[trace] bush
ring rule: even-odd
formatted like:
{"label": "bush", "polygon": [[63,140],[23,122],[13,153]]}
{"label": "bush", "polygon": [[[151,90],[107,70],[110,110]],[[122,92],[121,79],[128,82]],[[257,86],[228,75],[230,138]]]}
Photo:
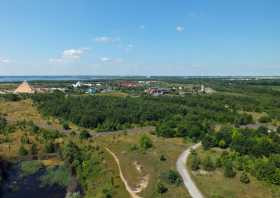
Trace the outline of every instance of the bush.
{"label": "bush", "polygon": [[3,117],[0,115],[0,130],[6,129],[5,128],[7,125],[7,120]]}
{"label": "bush", "polygon": [[30,152],[33,156],[34,155],[38,154],[38,149],[36,144],[32,144]]}
{"label": "bush", "polygon": [[20,140],[21,140],[21,144],[29,144],[29,137],[28,139],[27,135],[23,135]]}
{"label": "bush", "polygon": [[241,176],[240,177],[240,182],[247,184],[251,182],[250,181],[249,177],[246,172],[242,172]]}
{"label": "bush", "polygon": [[25,161],[21,163],[20,167],[21,171],[21,175],[23,176],[27,176],[35,174],[41,167],[42,169],[42,165],[39,160],[34,160],[32,161]]}
{"label": "bush", "polygon": [[80,134],[80,139],[83,139],[81,140],[86,139],[90,138],[90,136],[91,136],[89,132],[85,130],[83,130]]}
{"label": "bush", "polygon": [[20,156],[24,156],[28,155],[28,151],[25,147],[21,145],[18,151],[18,153]]}
{"label": "bush", "polygon": [[200,164],[201,162],[199,158],[196,154],[194,155],[195,154],[191,155],[191,169],[194,171],[198,170],[200,168]]}
{"label": "bush", "polygon": [[146,135],[145,134],[141,136],[140,141],[140,147],[146,150],[147,149],[152,147],[153,146],[152,143],[151,139]]}
{"label": "bush", "polygon": [[47,153],[54,153],[55,151],[55,147],[53,143],[49,142],[47,142],[44,147],[44,151]]}
{"label": "bush", "polygon": [[67,130],[71,129],[70,128],[68,123],[64,122],[63,125],[63,129]]}
{"label": "bush", "polygon": [[203,168],[207,171],[214,171],[216,167],[215,168],[215,164],[210,156],[206,156],[206,157],[202,162]]}
{"label": "bush", "polygon": [[158,184],[157,182],[157,192],[161,194],[166,193],[168,190],[167,186],[166,188],[163,183],[159,182]]}
{"label": "bush", "polygon": [[228,161],[225,161],[224,168],[224,176],[227,177],[232,178],[230,177],[235,177],[236,173],[233,168],[233,165],[231,161],[230,160],[226,160]]}
{"label": "bush", "polygon": [[166,157],[163,155],[160,156],[160,161],[166,161]]}
{"label": "bush", "polygon": [[181,178],[177,172],[173,170],[169,170],[167,174],[168,178],[168,182],[171,184],[175,184],[178,185],[182,183],[182,179]]}
{"label": "bush", "polygon": [[268,116],[263,116],[259,118],[259,122],[264,123],[266,123],[271,122],[271,118]]}
{"label": "bush", "polygon": [[31,132],[34,133],[38,133],[40,128],[36,125],[34,123],[31,127]]}
{"label": "bush", "polygon": [[48,186],[58,185],[64,187],[65,187],[69,184],[70,180],[70,175],[68,170],[65,166],[61,166],[59,167],[49,167],[47,170],[46,174],[43,175],[40,179],[42,182],[43,186],[45,186],[50,185]]}

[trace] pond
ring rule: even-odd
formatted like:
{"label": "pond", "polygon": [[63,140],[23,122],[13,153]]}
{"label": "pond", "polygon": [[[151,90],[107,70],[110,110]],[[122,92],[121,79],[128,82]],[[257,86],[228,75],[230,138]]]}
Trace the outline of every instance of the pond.
{"label": "pond", "polygon": [[64,198],[66,193],[66,187],[63,187],[59,185],[43,185],[41,181],[41,177],[46,174],[47,171],[46,168],[41,168],[33,174],[28,175],[24,176],[22,174],[20,166],[20,163],[18,163],[14,165],[8,170],[7,177],[2,187],[2,189],[0,193],[0,197],[5,198],[22,198],[26,197],[31,198]]}

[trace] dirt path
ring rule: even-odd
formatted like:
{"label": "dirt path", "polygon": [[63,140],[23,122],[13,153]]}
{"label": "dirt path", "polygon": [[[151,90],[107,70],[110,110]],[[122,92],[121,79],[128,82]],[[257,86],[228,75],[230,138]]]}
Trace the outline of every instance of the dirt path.
{"label": "dirt path", "polygon": [[181,176],[183,180],[185,186],[192,198],[203,198],[203,196],[199,189],[197,187],[195,183],[192,179],[190,174],[188,171],[186,166],[188,158],[190,154],[192,149],[194,150],[201,146],[201,143],[199,143],[192,146],[182,153],[179,157],[176,163],[177,170]]}
{"label": "dirt path", "polygon": [[119,169],[119,173],[122,181],[124,184],[126,189],[132,198],[143,198],[139,196],[132,190],[124,176],[120,166],[120,163],[118,158],[110,149],[106,148],[105,148],[113,157],[117,164]]}

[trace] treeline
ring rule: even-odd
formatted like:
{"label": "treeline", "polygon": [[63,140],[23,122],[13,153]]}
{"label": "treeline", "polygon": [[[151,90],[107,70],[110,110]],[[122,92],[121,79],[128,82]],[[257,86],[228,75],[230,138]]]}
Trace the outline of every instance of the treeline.
{"label": "treeline", "polygon": [[[273,184],[280,185],[280,128],[275,132],[271,131],[264,127],[260,127],[257,129],[240,129],[228,127],[223,127],[219,132],[215,133],[209,133],[202,138],[202,142],[204,149],[209,149],[213,147],[219,147],[224,149],[229,148],[232,152],[224,154],[222,157],[225,158],[226,155],[226,161],[232,164],[232,169],[234,168],[241,171],[248,172],[259,180],[263,180]],[[224,163],[221,164],[225,165]]]}
{"label": "treeline", "polygon": [[[233,97],[230,99],[225,96],[220,95],[216,96],[198,96],[178,97],[128,97],[92,96],[66,96],[60,93],[56,93],[52,94],[37,94],[32,97],[42,114],[62,118],[67,121],[70,121],[80,126],[88,128],[96,128],[99,130],[116,130],[129,127],[134,124],[138,124],[143,125],[148,124],[152,124],[156,125],[157,122],[173,119],[172,117],[177,114],[195,122],[203,123],[203,121],[213,123],[239,123],[239,119],[244,115],[237,112],[238,109],[247,110],[251,110],[253,101]],[[244,105],[237,105],[237,101]]]}

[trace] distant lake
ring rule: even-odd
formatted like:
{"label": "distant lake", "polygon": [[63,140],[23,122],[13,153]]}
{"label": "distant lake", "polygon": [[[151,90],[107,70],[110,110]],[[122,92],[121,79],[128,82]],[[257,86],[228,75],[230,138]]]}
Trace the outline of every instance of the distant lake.
{"label": "distant lake", "polygon": [[25,80],[30,81],[63,81],[74,80],[72,81],[79,80],[91,80],[106,79],[105,77],[87,76],[0,76],[0,82],[20,82]]}
{"label": "distant lake", "polygon": [[79,75],[76,75],[72,76],[0,76],[0,82],[21,82],[25,80],[30,81],[78,81],[78,80],[82,81],[97,80],[124,79],[147,79],[150,77],[140,76],[91,76]]}
{"label": "distant lake", "polygon": [[210,79],[212,78],[217,79],[238,80],[244,80],[271,79],[279,79],[280,77],[278,76],[106,76],[78,75],[74,75],[72,76],[0,76],[0,82],[21,82],[25,80],[30,81],[77,81],[104,80],[125,79],[129,80],[130,78],[131,80],[136,79],[144,79],[142,80],[155,79],[159,80],[166,79],[190,79],[194,78]]}

